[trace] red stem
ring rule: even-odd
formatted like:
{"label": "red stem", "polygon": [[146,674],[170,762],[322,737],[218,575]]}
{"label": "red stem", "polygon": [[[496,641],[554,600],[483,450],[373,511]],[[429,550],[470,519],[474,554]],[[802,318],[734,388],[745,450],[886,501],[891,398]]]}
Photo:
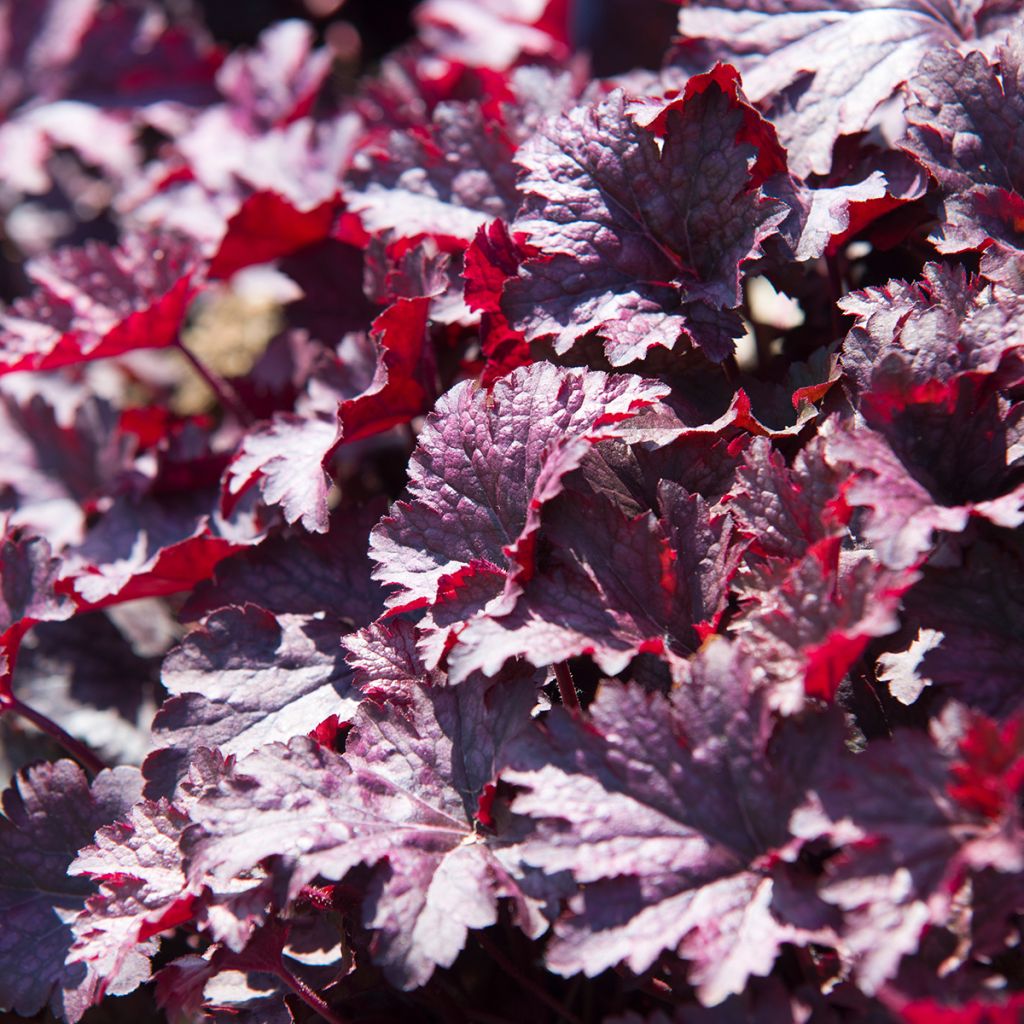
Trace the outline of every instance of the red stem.
{"label": "red stem", "polygon": [[346,1019],[337,1015],[323,998],[307,984],[288,970],[282,962],[275,967],[275,972],[281,981],[285,984],[308,1006],[330,1024],[348,1024]]}
{"label": "red stem", "polygon": [[555,664],[554,669],[559,692],[563,705],[575,713],[581,713],[581,706],[571,671],[567,661],[562,661]]}
{"label": "red stem", "polygon": [[57,743],[71,756],[77,760],[91,774],[96,775],[107,767],[102,760],[80,741],[71,735],[55,722],[40,712],[25,704],[14,695],[4,697],[3,711],[12,711],[33,724]]}
{"label": "red stem", "polygon": [[223,407],[234,415],[243,426],[250,426],[253,422],[253,417],[236,391],[227,381],[211,370],[192,352],[186,347],[179,337],[174,344],[212,390]]}

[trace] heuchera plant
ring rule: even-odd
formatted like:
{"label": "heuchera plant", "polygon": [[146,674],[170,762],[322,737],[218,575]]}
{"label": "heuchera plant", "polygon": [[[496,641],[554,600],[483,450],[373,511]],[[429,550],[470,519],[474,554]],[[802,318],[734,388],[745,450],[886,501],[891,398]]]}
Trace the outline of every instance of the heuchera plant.
{"label": "heuchera plant", "polygon": [[0,823],[0,1010],[43,1021],[423,1022],[1009,1024],[1024,1016],[1024,14],[1015,0],[690,0],[656,53],[619,51],[613,77],[590,78],[585,40],[599,40],[612,6],[554,0],[424,0],[413,10],[413,36],[379,63],[360,62],[358,11],[274,22],[251,47],[218,48],[193,14],[98,0],[0,0],[0,155],[7,301],[0,314],[0,725],[8,783]]}

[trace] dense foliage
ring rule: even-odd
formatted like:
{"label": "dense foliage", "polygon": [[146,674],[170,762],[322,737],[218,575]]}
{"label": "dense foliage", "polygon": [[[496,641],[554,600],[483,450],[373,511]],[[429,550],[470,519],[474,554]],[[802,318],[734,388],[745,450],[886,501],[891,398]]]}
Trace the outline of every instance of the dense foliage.
{"label": "dense foliage", "polygon": [[[423,0],[412,13],[416,35],[378,62],[363,54],[359,8],[310,2],[310,18],[273,22],[252,47],[215,45],[187,4],[0,0],[0,158],[7,302],[0,317],[0,723],[10,782],[0,820],[0,1009],[39,1019],[388,1022],[1008,1022],[1024,1016],[1024,708],[1024,19],[1015,0],[692,0],[654,70],[639,35],[610,47],[613,6],[548,0]],[[617,53],[623,73],[591,78],[584,43],[605,65]]]}

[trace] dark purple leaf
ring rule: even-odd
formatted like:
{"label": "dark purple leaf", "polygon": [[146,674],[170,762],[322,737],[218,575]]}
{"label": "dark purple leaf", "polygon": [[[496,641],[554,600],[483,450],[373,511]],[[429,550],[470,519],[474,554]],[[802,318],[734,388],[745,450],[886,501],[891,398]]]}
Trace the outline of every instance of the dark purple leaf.
{"label": "dark purple leaf", "polygon": [[909,697],[929,683],[940,686],[945,694],[989,714],[1003,716],[1021,706],[1020,667],[1024,651],[1024,553],[1015,539],[975,543],[964,555],[962,565],[925,567],[921,582],[907,595],[902,618],[906,628],[900,635],[909,654],[893,665],[893,655],[885,655],[887,672],[909,685]]}
{"label": "dark purple leaf", "polygon": [[[550,505],[539,536],[543,554],[537,573],[527,582],[511,610],[504,614],[487,610],[468,624],[448,656],[452,682],[479,669],[492,676],[511,658],[524,658],[539,667],[588,653],[602,670],[613,675],[623,670],[636,653],[693,652],[716,627],[728,597],[728,583],[737,566],[743,548],[733,542],[731,519],[711,516],[704,500],[665,480],[659,487],[659,514],[627,516],[606,500],[569,491]],[[587,530],[580,530],[581,516],[585,517]]]}
{"label": "dark purple leaf", "polygon": [[541,254],[526,260],[504,290],[503,311],[528,339],[553,337],[556,351],[563,354],[587,334],[598,333],[613,366],[641,359],[655,345],[672,350],[683,337],[716,362],[727,358],[741,329],[732,310],[738,305],[742,263],[759,255],[761,243],[776,231],[786,209],[764,197],[759,188],[763,178],[754,175],[755,159],[774,154],[770,132],[739,92],[738,81],[730,69],[721,68],[697,80],[663,114],[664,138],[660,145],[654,130],[639,126],[626,112],[624,95],[617,92],[599,105],[581,107],[546,125],[516,154],[525,173],[518,185],[525,198],[512,230],[524,233]]}
{"label": "dark purple leaf", "polygon": [[956,45],[988,41],[1011,26],[1015,14],[1012,6],[989,0],[980,4],[957,0],[909,0],[879,3],[874,0],[799,0],[796,4],[779,0],[698,0],[681,9],[679,27],[684,41],[705,43],[715,59],[732,61],[743,75],[745,91],[753,101],[765,103],[790,154],[791,169],[802,178],[811,172],[826,174],[831,167],[833,146],[840,136],[858,134],[880,125],[904,82],[912,76],[926,54],[948,43]]}
{"label": "dark purple leaf", "polygon": [[155,498],[119,499],[73,551],[66,553],[61,583],[82,607],[93,607],[147,596],[164,595],[190,589],[198,582],[209,577],[220,560],[263,539],[255,518],[242,512],[232,522],[214,514],[210,494],[197,492],[160,501]]}
{"label": "dark purple leaf", "polygon": [[887,285],[852,293],[840,300],[841,309],[857,318],[842,347],[842,368],[860,391],[871,391],[875,377],[901,378],[906,391],[933,381],[944,382],[961,373],[993,374],[1008,385],[1016,383],[1022,374],[1020,349],[1024,346],[1024,303],[1009,297],[995,302],[990,284],[968,276],[962,268],[928,263],[919,282],[890,281]]}
{"label": "dark purple leaf", "polygon": [[391,133],[384,151],[358,158],[344,195],[350,209],[359,214],[366,229],[372,232],[395,232],[400,239],[426,235],[468,243],[480,228],[495,218],[511,220],[517,204],[512,156],[515,146],[501,125],[487,120],[478,103],[453,103],[437,107],[430,127],[423,131],[398,131]]}
{"label": "dark purple leaf", "polygon": [[897,614],[902,597],[919,577],[914,571],[885,571],[868,554],[841,552],[839,536],[819,541],[779,579],[770,579],[770,588],[752,592],[746,612],[731,625],[751,650],[755,652],[774,684],[772,699],[774,706],[787,713],[801,709],[805,696],[831,700],[850,667],[858,660],[870,639],[894,632],[898,626]]}
{"label": "dark purple leaf", "polygon": [[68,869],[69,876],[85,876],[99,884],[99,892],[87,900],[85,907],[72,924],[75,939],[68,956],[69,966],[80,962],[105,983],[118,978],[126,964],[152,955],[157,947],[151,937],[190,919],[195,894],[187,889],[178,842],[189,821],[188,816],[164,800],[157,803],[147,800],[135,805],[121,821],[104,826],[97,831],[94,844],[85,846]]}
{"label": "dark purple leaf", "polygon": [[321,465],[335,440],[338,425],[332,420],[297,416],[290,413],[280,413],[271,422],[255,428],[247,434],[226,472],[224,493],[230,509],[233,499],[257,481],[263,501],[270,505],[280,505],[287,523],[300,522],[308,530],[324,534],[328,527],[329,511],[326,499],[332,482]]}
{"label": "dark purple leaf", "polygon": [[244,756],[271,742],[284,742],[294,736],[308,734],[333,714],[345,722],[354,712],[361,696],[352,688],[352,674],[344,660],[338,625],[330,620],[294,615],[276,616],[251,604],[241,608],[227,608],[214,613],[165,658],[161,681],[172,696],[163,705],[153,724],[156,742],[162,746],[146,761],[147,794],[170,796],[199,747],[217,747],[224,755]]}
{"label": "dark purple leaf", "polygon": [[394,607],[422,607],[436,602],[440,583],[475,562],[493,566],[493,597],[502,592],[503,575],[526,579],[534,570],[533,547],[543,505],[560,492],[564,475],[574,469],[592,443],[617,436],[622,423],[655,402],[666,392],[662,385],[636,377],[560,369],[545,362],[521,369],[497,382],[489,393],[464,382],[446,393],[425,425],[409,466],[409,501],[399,502],[371,535],[371,557],[380,564],[375,577],[399,589],[388,601]]}
{"label": "dark purple leaf", "polygon": [[591,708],[592,724],[557,709],[514,749],[502,777],[528,790],[514,801],[513,810],[537,819],[537,828],[523,843],[523,858],[549,871],[570,870],[581,888],[558,923],[546,958],[555,972],[596,974],[622,961],[640,974],[664,951],[676,950],[689,961],[689,977],[703,1003],[711,1006],[744,989],[750,977],[768,974],[782,942],[805,943],[827,921],[810,893],[800,906],[785,904],[788,818],[813,778],[817,759],[829,754],[837,739],[825,720],[777,727],[785,732],[785,761],[774,761],[768,750],[777,728],[749,660],[721,640],[707,647],[672,699],[607,682]]}
{"label": "dark purple leaf", "polygon": [[29,297],[15,301],[4,313],[0,327],[0,373],[26,369],[39,370],[115,355],[135,349],[167,347],[177,341],[189,302],[197,291],[200,263],[193,245],[173,236],[147,232],[128,236],[116,249],[94,242],[80,249],[64,249],[33,261],[26,270],[37,288]]}
{"label": "dark purple leaf", "polygon": [[64,964],[73,940],[71,921],[80,912],[94,887],[67,872],[79,849],[90,843],[96,830],[122,816],[140,796],[141,780],[137,769],[119,768],[99,775],[90,788],[82,769],[69,760],[27,769],[3,796],[4,819],[0,820],[0,902],[4,922],[0,947],[0,1006],[23,1016],[32,1016],[47,1006],[59,1017],[75,1023],[104,992],[129,992],[149,976],[148,964],[144,956],[129,957],[116,975],[104,980],[84,964]]}
{"label": "dark purple leaf", "polygon": [[956,913],[955,896],[964,872],[973,868],[1015,873],[1024,868],[1019,821],[999,815],[991,819],[955,799],[950,790],[952,757],[924,733],[903,731],[888,742],[875,742],[859,755],[851,756],[828,778],[819,780],[812,799],[792,817],[792,829],[806,840],[826,838],[842,852],[830,861],[821,895],[844,912],[843,945],[853,964],[861,991],[872,994],[895,973],[902,956],[916,951],[926,927],[947,925]]}
{"label": "dark purple leaf", "polygon": [[314,616],[323,612],[330,621],[344,620],[357,627],[372,621],[383,609],[383,591],[371,577],[372,564],[367,554],[369,532],[382,515],[384,501],[376,501],[360,509],[342,509],[334,514],[326,535],[303,533],[274,536],[255,547],[227,558],[215,568],[213,579],[197,585],[180,614],[186,621],[230,605],[241,606],[257,596],[259,606],[275,614]]}
{"label": "dark purple leaf", "polygon": [[970,52],[965,57],[946,46],[927,56],[910,84],[911,102],[906,115],[911,127],[906,145],[937,179],[945,197],[944,218],[936,239],[940,252],[956,252],[983,248],[991,242],[1019,253],[1024,247],[1024,159],[1014,141],[1024,110],[1024,89],[1021,76],[1023,54],[1019,24],[999,52],[999,72],[980,52]]}
{"label": "dark purple leaf", "polygon": [[1024,485],[1017,484],[1009,450],[1015,429],[1014,417],[965,376],[942,383],[935,382],[904,392],[902,367],[896,372],[892,391],[884,390],[891,382],[876,380],[876,389],[861,398],[861,406],[873,430],[854,420],[830,432],[826,444],[827,457],[837,471],[854,474],[843,490],[846,502],[872,510],[862,531],[886,565],[899,568],[914,565],[933,547],[935,531],[961,533],[973,515],[1011,529],[1024,523]]}
{"label": "dark purple leaf", "polygon": [[424,984],[437,965],[449,966],[461,950],[469,929],[486,927],[496,921],[498,897],[512,896],[524,925],[532,929],[527,901],[499,857],[502,842],[478,822],[479,802],[486,786],[494,780],[503,747],[527,725],[535,693],[532,681],[503,682],[500,693],[483,684],[441,689],[413,686],[379,706],[365,701],[356,714],[344,757],[301,738],[287,746],[271,745],[249,756],[203,791],[191,813],[197,824],[185,836],[189,881],[221,889],[266,858],[275,858],[273,871],[289,900],[317,876],[337,881],[358,865],[376,866],[363,910],[364,923],[377,932],[373,956],[394,983],[408,989]]}

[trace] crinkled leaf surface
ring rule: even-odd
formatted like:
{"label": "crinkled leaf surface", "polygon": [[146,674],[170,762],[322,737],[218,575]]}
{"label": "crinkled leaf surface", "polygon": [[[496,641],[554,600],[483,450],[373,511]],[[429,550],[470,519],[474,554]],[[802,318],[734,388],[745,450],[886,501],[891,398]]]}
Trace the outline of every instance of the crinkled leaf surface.
{"label": "crinkled leaf surface", "polygon": [[941,252],[956,252],[983,247],[993,240],[1019,250],[1024,248],[1024,234],[1019,217],[1024,209],[1024,156],[1015,142],[1024,113],[1024,49],[1019,26],[999,52],[999,72],[982,53],[972,52],[964,56],[945,46],[923,60],[919,73],[909,82],[912,101],[906,114],[911,127],[906,145],[936,177],[945,195],[945,221],[936,240]]}
{"label": "crinkled leaf surface", "polygon": [[772,698],[775,706],[787,712],[800,709],[805,695],[831,700],[848,669],[858,659],[870,639],[896,631],[901,598],[919,577],[913,571],[885,571],[866,553],[842,555],[838,537],[830,537],[812,546],[804,557],[792,565],[781,579],[772,581],[769,589],[752,591],[747,610],[732,626],[757,654],[776,687]]}
{"label": "crinkled leaf surface", "polygon": [[129,236],[116,248],[93,242],[80,249],[65,249],[37,260],[26,269],[37,288],[29,297],[15,301],[0,318],[0,372],[29,369],[38,370],[115,355],[132,349],[170,346],[177,340],[189,302],[196,291],[199,262],[192,243],[170,235],[144,233]]}
{"label": "crinkled leaf surface", "polygon": [[[526,790],[512,807],[537,820],[537,829],[524,840],[523,857],[549,871],[570,870],[583,888],[558,924],[546,958],[556,972],[596,974],[620,962],[641,973],[666,949],[677,950],[690,961],[689,975],[703,1004],[713,1005],[745,987],[749,977],[769,973],[781,941],[801,942],[801,927],[774,903],[786,869],[771,866],[790,839],[785,822],[813,777],[815,763],[834,743],[820,719],[804,735],[794,726],[781,749],[785,761],[775,761],[768,747],[775,725],[750,661],[722,642],[711,644],[672,700],[616,683],[606,683],[591,708],[592,724],[557,709],[515,747],[503,777]],[[807,924],[816,914],[813,896],[801,906]]]}
{"label": "crinkled leaf surface", "polygon": [[1017,481],[1010,451],[1015,427],[1013,415],[966,376],[903,393],[901,370],[894,391],[877,390],[862,397],[861,405],[873,430],[856,420],[830,432],[826,445],[828,459],[839,472],[852,470],[855,476],[843,490],[846,502],[871,509],[863,534],[871,541],[883,562],[894,567],[912,566],[932,547],[935,531],[962,532],[971,516],[983,517],[1002,526],[1015,527],[1024,522],[1024,490]]}
{"label": "crinkled leaf surface", "polygon": [[415,685],[379,705],[365,701],[357,711],[343,757],[304,739],[265,747],[241,761],[201,794],[191,814],[197,825],[185,837],[189,881],[221,887],[265,858],[274,856],[285,893],[292,898],[317,875],[337,881],[357,864],[377,865],[364,908],[364,923],[378,932],[373,955],[393,982],[408,989],[425,983],[437,965],[450,965],[464,945],[468,929],[486,927],[496,921],[498,896],[512,896],[525,914],[522,894],[492,848],[500,839],[481,827],[476,814],[484,787],[494,779],[501,748],[527,725],[535,691],[531,680],[502,684],[500,695],[483,684],[441,689]]}
{"label": "crinkled leaf surface", "polygon": [[337,623],[311,616],[275,615],[250,604],[242,608],[227,608],[214,613],[165,658],[161,679],[171,696],[163,705],[154,722],[155,741],[162,747],[146,761],[147,793],[170,795],[198,747],[217,747],[226,755],[244,756],[273,741],[284,742],[294,736],[308,733],[332,715],[348,721],[358,704],[359,694],[353,690],[351,672],[344,660]]}
{"label": "crinkled leaf surface", "polygon": [[514,146],[500,125],[487,121],[477,103],[452,103],[439,105],[427,132],[393,132],[386,149],[363,169],[357,166],[345,194],[349,208],[358,213],[369,232],[396,231],[399,237],[412,238],[425,234],[469,242],[480,227],[495,218],[510,219],[516,209],[515,169],[511,162]]}
{"label": "crinkled leaf surface", "polygon": [[394,607],[435,603],[442,579],[476,562],[494,567],[493,597],[501,592],[504,573],[528,575],[533,571],[533,542],[543,505],[560,491],[562,478],[575,467],[591,443],[616,436],[619,425],[664,395],[664,385],[636,377],[562,369],[546,363],[523,368],[497,382],[490,393],[464,382],[447,392],[425,425],[409,465],[409,500],[399,502],[371,535],[371,556],[379,565],[375,578],[398,588],[388,602]]}
{"label": "crinkled leaf surface", "polygon": [[503,309],[510,321],[530,339],[552,337],[559,354],[590,333],[598,333],[613,366],[641,359],[654,346],[672,349],[683,336],[716,362],[731,354],[739,323],[730,311],[738,305],[742,263],[754,257],[786,214],[786,208],[764,197],[751,173],[760,149],[773,143],[750,126],[759,116],[742,98],[732,69],[720,68],[692,84],[664,113],[664,139],[659,143],[654,130],[639,126],[627,113],[624,95],[618,91],[599,104],[581,107],[543,126],[515,157],[525,172],[518,185],[525,198],[512,230],[524,233],[541,254],[524,261],[504,290]]}
{"label": "crinkled leaf surface", "polygon": [[[508,614],[485,613],[466,626],[448,657],[451,677],[458,681],[477,668],[494,675],[510,658],[524,657],[538,667],[586,653],[608,674],[620,672],[637,652],[660,653],[667,649],[682,654],[693,651],[715,626],[728,598],[728,585],[743,548],[733,542],[731,519],[711,516],[704,500],[667,481],[659,486],[659,514],[627,516],[606,500],[568,491],[551,505],[539,538],[545,557]],[[585,515],[589,529],[580,531],[580,515]]]}
{"label": "crinkled leaf surface", "polygon": [[795,4],[777,0],[698,0],[681,9],[679,27],[683,39],[704,41],[716,59],[733,61],[744,76],[744,88],[753,101],[765,101],[790,155],[792,169],[800,176],[830,171],[833,145],[840,136],[862,132],[879,123],[882,107],[895,97],[929,51],[945,44],[974,43],[1006,30],[1013,21],[1013,9],[1002,3],[965,0],[881,0],[799,0]]}
{"label": "crinkled leaf surface", "polygon": [[861,391],[870,391],[876,376],[891,379],[898,376],[907,392],[931,381],[945,381],[961,373],[997,374],[1010,385],[1020,378],[1020,351],[1024,344],[1024,303],[1007,296],[996,302],[990,284],[970,276],[961,268],[927,263],[920,280],[910,283],[894,280],[882,286],[851,293],[841,300],[840,307],[857,318],[842,345],[842,369]]}
{"label": "crinkled leaf surface", "polygon": [[[141,779],[136,769],[120,768],[102,773],[90,787],[82,770],[72,761],[61,761],[30,768],[16,778],[15,787],[6,791],[3,800],[4,819],[0,820],[0,901],[4,922],[0,944],[0,1006],[27,1017],[48,1006],[59,1017],[76,1022],[99,994],[101,979],[84,964],[64,966],[73,939],[71,924],[93,889],[87,881],[68,875],[68,868],[80,848],[90,843],[96,830],[122,816],[140,795]],[[148,965],[142,957],[128,960],[119,978],[128,992],[148,976]]]}
{"label": "crinkled leaf surface", "polygon": [[952,758],[925,733],[904,731],[854,757],[848,756],[831,778],[821,780],[811,801],[793,816],[793,830],[806,839],[828,836],[835,845],[844,847],[842,855],[831,862],[821,895],[844,910],[843,940],[854,963],[861,988],[870,994],[895,973],[902,955],[916,951],[926,925],[944,925],[953,913],[956,875],[972,865],[1017,873],[1022,868],[1020,822],[991,821],[950,794]]}
{"label": "crinkled leaf surface", "polygon": [[187,815],[163,799],[160,803],[146,800],[135,805],[121,821],[99,828],[94,843],[85,847],[67,870],[70,875],[87,877],[101,884],[99,893],[89,898],[73,925],[75,939],[68,957],[69,964],[85,963],[93,973],[106,980],[116,978],[127,961],[154,953],[156,945],[150,937],[189,918],[194,895],[188,891],[182,868],[182,857],[179,845],[181,834],[189,821]]}

